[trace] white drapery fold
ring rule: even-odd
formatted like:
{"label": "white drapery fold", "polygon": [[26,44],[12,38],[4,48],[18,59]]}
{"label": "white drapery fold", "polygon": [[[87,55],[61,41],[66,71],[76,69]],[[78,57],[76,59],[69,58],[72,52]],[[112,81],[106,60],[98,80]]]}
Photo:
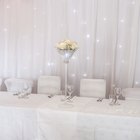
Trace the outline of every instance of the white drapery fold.
{"label": "white drapery fold", "polygon": [[140,55],[140,4],[139,0],[86,0],[78,0],[74,1],[68,0],[14,0],[13,1],[7,0],[0,0],[0,76],[4,78],[9,77],[36,79],[41,75],[60,75],[63,82],[64,70],[64,64],[61,58],[55,48],[56,43],[64,39],[69,39],[77,41],[79,46],[79,50],[73,56],[69,64],[69,84],[74,84],[78,92],[81,77],[82,78],[103,78],[107,80],[107,92],[109,93],[114,85],[121,86],[122,88],[129,87],[140,87],[140,61],[139,63]]}

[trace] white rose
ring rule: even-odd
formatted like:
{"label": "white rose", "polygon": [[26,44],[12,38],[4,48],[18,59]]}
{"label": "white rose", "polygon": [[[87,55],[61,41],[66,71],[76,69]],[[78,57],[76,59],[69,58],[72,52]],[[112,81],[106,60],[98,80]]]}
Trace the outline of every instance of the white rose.
{"label": "white rose", "polygon": [[56,47],[59,49],[62,49],[65,50],[63,49],[68,50],[75,50],[77,47],[77,43],[73,41],[68,40],[64,40],[64,41],[59,42]]}

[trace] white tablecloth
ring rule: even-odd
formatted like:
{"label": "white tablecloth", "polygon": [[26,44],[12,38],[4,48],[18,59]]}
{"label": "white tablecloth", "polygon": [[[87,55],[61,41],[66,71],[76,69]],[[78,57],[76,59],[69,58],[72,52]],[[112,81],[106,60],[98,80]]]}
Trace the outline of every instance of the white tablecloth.
{"label": "white tablecloth", "polygon": [[109,104],[109,100],[103,100],[102,102],[98,102],[96,101],[97,99],[77,97],[73,99],[73,103],[69,105],[64,105],[56,98],[52,99],[52,102],[48,103],[43,108],[42,106],[39,110],[39,124],[41,140],[140,140],[140,102],[138,101],[130,100],[132,101],[120,101],[121,105],[117,106],[110,106]]}
{"label": "white tablecloth", "polygon": [[33,94],[28,97],[30,98],[24,99],[18,99],[18,97],[17,96],[13,96],[11,93],[1,92],[0,93],[0,140],[38,140],[38,126],[37,119],[38,121],[37,114],[37,109],[40,105],[44,104],[48,100],[47,96],[41,95],[37,95]]}
{"label": "white tablecloth", "polygon": [[19,99],[15,96],[5,93],[0,93],[0,140],[140,140],[140,101],[129,100],[125,101],[120,101],[121,105],[119,106],[109,106],[109,100],[104,100],[101,102],[97,102],[96,99],[91,98],[77,97],[73,98],[73,103],[65,103],[60,101],[61,96],[56,96],[50,99],[45,95],[30,95],[28,99]]}

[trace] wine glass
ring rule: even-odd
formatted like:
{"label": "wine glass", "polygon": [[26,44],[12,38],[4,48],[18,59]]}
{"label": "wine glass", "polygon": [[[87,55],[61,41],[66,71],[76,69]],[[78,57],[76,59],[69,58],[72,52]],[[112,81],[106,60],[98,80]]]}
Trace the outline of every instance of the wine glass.
{"label": "wine glass", "polygon": [[22,89],[19,95],[18,98],[28,98],[29,93],[30,95],[29,88],[30,87],[27,87],[23,88],[23,91]]}
{"label": "wine glass", "polygon": [[122,89],[120,88],[114,88],[114,92],[116,97],[116,102],[115,103],[119,105],[120,105],[118,101],[119,98],[122,93]]}
{"label": "wine glass", "polygon": [[113,94],[109,94],[109,97],[110,103],[108,104],[113,105],[114,105],[114,95]]}
{"label": "wine glass", "polygon": [[14,96],[17,96],[21,93],[19,89],[15,89],[17,90],[12,91]]}
{"label": "wine glass", "polygon": [[67,92],[69,96],[69,97],[67,98],[70,102],[72,98],[72,94],[74,90],[74,86],[72,85],[68,85],[67,88]]}
{"label": "wine glass", "polygon": [[67,87],[67,91],[70,98],[71,97],[74,90],[74,89],[73,85],[68,85]]}

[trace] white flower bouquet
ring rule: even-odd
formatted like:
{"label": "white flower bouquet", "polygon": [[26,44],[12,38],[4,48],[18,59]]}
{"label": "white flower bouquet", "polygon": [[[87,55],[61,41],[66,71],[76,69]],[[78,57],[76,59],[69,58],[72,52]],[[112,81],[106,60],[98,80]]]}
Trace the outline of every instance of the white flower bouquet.
{"label": "white flower bouquet", "polygon": [[71,50],[75,51],[78,47],[77,48],[77,43],[75,41],[65,40],[60,42],[56,45],[56,47],[57,49],[62,50]]}
{"label": "white flower bouquet", "polygon": [[65,64],[66,63],[68,63],[70,58],[71,58],[74,52],[78,49],[77,44],[75,41],[65,40],[60,42],[56,45],[57,51],[58,49],[59,54],[63,56]]}

